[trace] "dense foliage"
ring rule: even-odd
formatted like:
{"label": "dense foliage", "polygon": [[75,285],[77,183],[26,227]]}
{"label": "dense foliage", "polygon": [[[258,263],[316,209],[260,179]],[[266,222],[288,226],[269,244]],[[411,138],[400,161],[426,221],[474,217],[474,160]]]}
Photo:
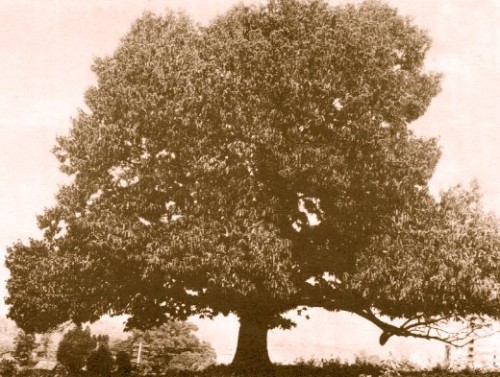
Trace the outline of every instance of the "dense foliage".
{"label": "dense foliage", "polygon": [[64,335],[59,344],[56,355],[57,361],[67,368],[72,373],[79,373],[86,364],[87,358],[96,347],[97,343],[95,337],[92,336],[89,327],[83,329],[80,327],[76,327],[67,331]]}
{"label": "dense foliage", "polygon": [[3,377],[15,377],[17,371],[17,367],[15,362],[11,360],[2,359],[1,361],[0,359],[0,376]]}
{"label": "dense foliage", "polygon": [[28,334],[21,330],[20,330],[16,337],[14,341],[15,345],[13,356],[19,364],[21,366],[30,366],[34,363],[33,356],[33,352],[37,346],[36,339],[34,334]]}
{"label": "dense foliage", "polygon": [[141,360],[138,366],[143,373],[151,375],[164,375],[167,370],[199,370],[204,369],[209,366],[215,364],[216,356],[215,352],[209,344],[198,339],[193,332],[197,330],[196,326],[190,323],[176,321],[172,321],[164,324],[160,327],[145,331],[134,330],[128,339],[115,345],[114,349],[117,351],[123,351],[129,354],[137,354],[139,345],[141,342]]}
{"label": "dense foliage", "polygon": [[110,377],[112,372],[114,369],[114,359],[108,347],[104,345],[100,345],[97,349],[92,351],[87,358],[86,363],[86,369],[91,375],[101,377]]}
{"label": "dense foliage", "polygon": [[116,354],[115,360],[116,368],[116,375],[120,377],[124,377],[130,375],[132,371],[133,367],[132,368],[131,358],[130,354],[125,351],[118,351]]}
{"label": "dense foliage", "polygon": [[[417,137],[408,125],[423,114],[439,88],[439,76],[423,69],[425,55],[431,43],[427,35],[388,6],[371,0],[357,6],[332,7],[320,0],[272,0],[260,7],[238,6],[205,27],[197,26],[186,17],[169,13],[162,17],[146,14],[134,24],[112,56],[96,60],[93,68],[99,82],[86,93],[87,110],[78,112],[68,136],[59,138],[55,150],[63,171],[74,179],[57,194],[57,205],[38,218],[44,238],[14,245],[8,250],[10,317],[26,330],[45,330],[70,319],[78,324],[107,314],[130,314],[129,327],[146,328],[194,314],[209,316],[234,312],[242,323],[234,365],[263,365],[268,363],[266,336],[269,328],[290,325],[281,314],[304,305],[354,312],[382,328],[381,344],[393,335],[443,338],[450,342],[456,339],[435,330],[444,319],[499,317],[499,237],[497,220],[483,215],[477,190],[452,189],[437,200],[429,193],[428,184],[440,155],[436,140]],[[402,325],[394,325],[379,315],[409,319]]]}

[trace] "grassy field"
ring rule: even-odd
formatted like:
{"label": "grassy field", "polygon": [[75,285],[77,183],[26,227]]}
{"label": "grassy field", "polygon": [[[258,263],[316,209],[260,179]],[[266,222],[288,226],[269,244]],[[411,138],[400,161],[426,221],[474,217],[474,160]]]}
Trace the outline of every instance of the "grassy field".
{"label": "grassy field", "polygon": [[[364,365],[336,366],[327,366],[319,367],[300,365],[291,365],[289,366],[276,366],[274,373],[250,373],[243,376],[248,377],[370,377],[468,377],[492,377],[496,376],[500,377],[500,371],[495,372],[475,371],[448,371],[444,370],[422,371],[406,371],[384,370],[376,366]],[[226,367],[217,366],[201,372],[179,372],[166,374],[165,377],[238,377],[242,375],[235,373]]]}
{"label": "grassy field", "polygon": [[500,372],[464,371],[455,372],[443,370],[425,371],[406,371],[384,370],[376,366],[364,365],[335,365],[319,367],[302,365],[288,365],[286,366],[277,366],[273,373],[250,373],[242,375],[230,370],[228,367],[222,366],[213,367],[201,372],[174,372],[165,374],[165,377],[237,377],[241,376],[250,377],[370,377],[468,377],[492,377],[496,376],[500,377]]}
{"label": "grassy field", "polygon": [[236,373],[226,366],[215,366],[199,372],[185,372],[179,371],[166,373],[164,377],[238,377],[242,376],[247,377],[370,377],[468,377],[492,377],[496,376],[500,377],[500,370],[496,372],[474,371],[455,371],[441,370],[437,369],[428,371],[401,371],[385,369],[383,367],[367,364],[358,364],[350,365],[344,364],[332,363],[321,366],[307,365],[303,364],[297,365],[277,365],[272,373],[259,373],[255,372],[246,374]]}
{"label": "grassy field", "polygon": [[496,376],[500,377],[500,370],[495,372],[489,371],[490,372],[475,370],[453,371],[436,369],[427,371],[423,371],[413,370],[414,371],[389,369],[382,366],[358,363],[359,364],[347,364],[335,362],[326,362],[320,366],[309,363],[301,363],[294,365],[276,365],[272,372],[261,372],[237,373],[229,367],[222,365],[210,367],[205,370],[196,372],[192,371],[178,371],[170,370],[160,375],[149,376],[133,372],[127,375],[119,375],[115,372],[110,376],[98,376],[83,372],[75,376],[66,373],[26,369],[22,369],[13,374],[5,375],[0,372],[0,377],[492,377]]}

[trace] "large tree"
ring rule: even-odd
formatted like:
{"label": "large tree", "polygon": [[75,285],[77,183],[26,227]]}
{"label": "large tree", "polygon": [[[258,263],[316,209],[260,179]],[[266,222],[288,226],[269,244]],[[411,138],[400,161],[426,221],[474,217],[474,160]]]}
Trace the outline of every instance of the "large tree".
{"label": "large tree", "polygon": [[355,6],[332,7],[320,0],[273,0],[260,7],[239,6],[202,28],[184,16],[169,13],[162,17],[147,13],[135,23],[112,56],[96,60],[93,68],[99,82],[86,93],[87,109],[79,111],[68,135],[58,139],[55,151],[63,171],[74,179],[57,194],[57,205],[38,218],[44,233],[43,239],[13,245],[8,252],[10,317],[28,331],[42,331],[69,320],[79,323],[98,319],[103,314],[128,314],[130,328],[147,328],[195,314],[206,316],[235,313],[241,324],[234,365],[241,368],[268,365],[267,333],[270,328],[291,325],[281,314],[305,306],[348,311],[372,321],[382,329],[381,344],[392,335],[440,338],[451,343],[458,339],[439,331],[442,320],[499,317],[498,222],[482,213],[477,190],[453,189],[437,200],[429,193],[428,184],[440,155],[436,140],[417,137],[408,125],[422,115],[439,89],[439,76],[422,69],[430,41],[426,34],[387,5],[371,1]]}

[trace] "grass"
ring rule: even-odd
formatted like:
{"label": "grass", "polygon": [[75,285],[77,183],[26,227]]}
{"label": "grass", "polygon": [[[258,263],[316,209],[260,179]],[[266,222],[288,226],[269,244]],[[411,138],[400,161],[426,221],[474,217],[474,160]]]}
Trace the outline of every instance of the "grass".
{"label": "grass", "polygon": [[312,362],[300,362],[294,365],[276,365],[272,372],[259,372],[237,373],[228,366],[223,365],[213,366],[201,371],[176,371],[170,370],[160,375],[154,376],[147,376],[132,372],[130,375],[125,376],[114,373],[112,376],[95,376],[83,372],[77,376],[46,371],[23,370],[10,377],[369,377],[478,377],[500,377],[500,370],[496,372],[468,371],[469,370],[455,372],[442,369],[436,369],[428,371],[398,371],[367,363],[362,363],[348,364],[337,361],[325,361],[320,364]]}

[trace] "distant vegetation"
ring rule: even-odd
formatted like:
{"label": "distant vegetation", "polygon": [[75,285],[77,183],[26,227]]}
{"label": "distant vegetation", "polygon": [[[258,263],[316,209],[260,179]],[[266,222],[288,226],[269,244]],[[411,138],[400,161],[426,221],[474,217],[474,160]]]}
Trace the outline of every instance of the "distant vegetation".
{"label": "distant vegetation", "polygon": [[5,340],[4,349],[0,355],[0,377],[18,377],[43,376],[47,377],[78,376],[96,377],[161,376],[177,371],[198,371],[216,363],[216,354],[210,344],[200,341],[193,332],[198,329],[192,323],[175,321],[147,331],[132,331],[127,339],[112,339],[107,335],[93,335],[89,327],[83,328],[78,326],[67,329],[64,333],[30,334],[18,329],[8,321],[4,322],[0,321],[0,325],[5,324],[2,328],[11,338]]}
{"label": "distant vegetation", "polygon": [[59,344],[57,352],[57,361],[67,368],[72,373],[78,373],[86,364],[87,359],[91,353],[97,346],[97,339],[91,335],[90,328],[82,329],[78,327],[71,330],[66,333]]}
{"label": "distant vegetation", "polygon": [[140,359],[141,363],[140,365],[143,372],[149,374],[161,375],[163,371],[172,369],[181,370],[201,370],[216,363],[216,353],[209,343],[201,341],[192,333],[197,330],[196,326],[188,322],[172,321],[152,330],[144,331],[132,331],[131,335],[125,340],[114,345],[113,349],[118,352],[121,351],[134,356],[136,360]]}
{"label": "distant vegetation", "polygon": [[[210,345],[199,340],[194,333],[196,327],[190,323],[174,321],[151,330],[143,331],[133,330],[126,340],[111,339],[106,335],[93,335],[89,328],[71,328],[61,337],[47,334],[34,336],[20,331],[16,332],[14,327],[9,327],[11,337],[10,351],[0,357],[0,377],[236,377],[240,376],[249,377],[371,377],[485,377],[500,376],[500,372],[464,370],[460,371],[451,370],[438,366],[428,370],[422,370],[417,366],[406,360],[386,360],[373,358],[361,352],[352,364],[337,359],[331,360],[296,360],[293,365],[277,365],[274,371],[262,371],[249,374],[241,374],[232,367],[225,365],[215,365],[215,353]],[[40,367],[40,361],[50,361]]]}

